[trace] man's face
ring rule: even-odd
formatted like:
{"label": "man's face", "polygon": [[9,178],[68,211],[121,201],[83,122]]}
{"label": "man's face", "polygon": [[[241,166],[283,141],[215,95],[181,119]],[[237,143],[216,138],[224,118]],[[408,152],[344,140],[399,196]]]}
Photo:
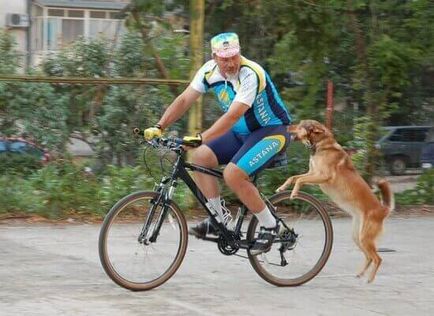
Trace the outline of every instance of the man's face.
{"label": "man's face", "polygon": [[220,57],[214,54],[214,59],[216,62],[218,66],[220,71],[225,77],[232,76],[236,75],[239,71],[241,62],[241,58],[240,54],[237,54],[231,57]]}

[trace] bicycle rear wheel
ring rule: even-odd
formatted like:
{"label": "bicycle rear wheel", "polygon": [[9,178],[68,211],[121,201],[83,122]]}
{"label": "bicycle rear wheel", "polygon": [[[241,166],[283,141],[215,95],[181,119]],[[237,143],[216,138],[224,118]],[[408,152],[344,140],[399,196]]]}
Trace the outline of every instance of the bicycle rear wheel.
{"label": "bicycle rear wheel", "polygon": [[[317,275],[325,265],[331,252],[333,240],[333,231],[331,221],[327,213],[318,200],[302,191],[294,200],[289,200],[290,192],[283,192],[272,196],[269,200],[275,209],[275,215],[281,219],[279,234],[269,252],[254,256],[248,251],[249,261],[257,273],[266,281],[277,286],[297,286],[307,282]],[[259,230],[258,220],[253,216],[247,231],[247,240],[252,241],[256,238]]]}
{"label": "bicycle rear wheel", "polygon": [[[161,221],[159,219],[164,207],[155,203],[160,193],[152,192],[138,192],[127,196],[114,205],[105,218],[99,235],[99,256],[104,269],[110,278],[120,286],[135,291],[152,289],[164,283],[176,272],[183,260],[187,247],[188,237],[186,220],[180,209],[173,201],[167,205],[167,213]],[[153,242],[151,237],[158,222],[162,222],[157,239]],[[149,224],[147,234],[143,234],[143,229],[147,220]]]}

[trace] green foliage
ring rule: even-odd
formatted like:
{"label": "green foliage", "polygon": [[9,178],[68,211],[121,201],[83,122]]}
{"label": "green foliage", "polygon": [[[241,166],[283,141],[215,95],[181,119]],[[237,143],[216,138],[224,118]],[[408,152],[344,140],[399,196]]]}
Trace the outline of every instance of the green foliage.
{"label": "green foliage", "polygon": [[355,122],[353,132],[353,140],[349,142],[349,146],[357,150],[357,152],[352,155],[352,160],[356,168],[360,173],[362,177],[369,182],[369,178],[372,174],[369,169],[373,165],[377,170],[381,165],[381,156],[378,150],[375,149],[375,142],[378,138],[378,126],[372,118],[368,116],[363,116],[356,119]]}
{"label": "green foliage", "polygon": [[43,211],[43,201],[36,193],[30,181],[23,179],[22,176],[8,174],[4,175],[0,175],[0,214],[6,212],[30,212],[28,213]]}
{"label": "green foliage", "polygon": [[423,204],[434,205],[434,169],[429,169],[431,170],[427,171],[419,177],[416,187],[413,189],[407,190],[401,193],[396,194],[396,200],[398,204],[405,205],[412,205]]}
{"label": "green foliage", "polygon": [[[111,206],[121,198],[133,192],[146,189],[152,189],[153,185],[153,181],[146,176],[144,170],[140,167],[128,167],[120,168],[113,166],[108,166],[108,167],[102,178],[99,194],[101,205],[104,205],[106,208]],[[106,211],[105,209],[101,211]]]}
{"label": "green foliage", "polygon": [[22,210],[25,211],[32,211],[47,216],[56,218],[64,216],[67,212],[72,210],[86,213],[95,212],[100,212],[98,205],[98,187],[97,183],[93,177],[86,174],[76,166],[68,161],[58,161],[57,163],[53,163],[44,168],[39,170],[29,178],[29,183],[33,189],[34,197],[41,202]]}
{"label": "green foliage", "polygon": [[22,212],[35,213],[52,218],[65,217],[70,211],[88,214],[95,214],[104,215],[113,204],[122,197],[137,190],[151,189],[152,185],[142,169],[138,167],[119,168],[112,166],[108,166],[107,171],[99,177],[85,172],[82,168],[68,161],[58,161],[38,170],[24,179],[19,174],[8,174],[0,176],[0,212]]}
{"label": "green foliage", "polygon": [[[66,127],[66,122],[68,113],[66,97],[55,92],[54,88],[50,84],[22,83],[11,83],[6,85],[2,95],[0,95],[0,103],[4,104],[6,115],[6,119],[0,122],[0,134],[7,135],[16,135],[24,132],[31,136],[39,143],[53,150],[63,151],[67,140],[68,134]],[[21,128],[19,128],[18,122],[20,122]]]}
{"label": "green foliage", "polygon": [[0,28],[0,74],[15,74],[17,68],[19,64],[18,60],[19,56],[16,50],[16,44],[11,34]]}
{"label": "green foliage", "polygon": [[[65,96],[57,94],[53,87],[49,84],[21,83],[0,83],[0,135],[14,135],[25,133],[29,135],[39,143],[53,150],[63,151],[67,139],[66,120],[68,111]],[[12,74],[17,71],[18,64],[17,60],[18,56],[15,49],[15,44],[8,33],[0,32],[0,73]]]}
{"label": "green foliage", "polygon": [[[123,165],[134,164],[138,155],[137,145],[133,139],[131,131],[136,127],[141,128],[155,124],[162,113],[165,104],[169,103],[173,98],[167,87],[143,86],[111,86],[105,87],[86,86],[62,87],[57,87],[58,92],[68,97],[70,111],[67,121],[67,131],[79,130],[94,146],[100,161],[100,166],[113,163],[119,166]],[[161,77],[155,67],[155,55],[143,53],[148,45],[139,34],[135,32],[122,34],[120,45],[115,47],[102,38],[92,41],[79,40],[70,47],[53,56],[44,63],[44,71],[51,75],[55,75],[95,77],[106,76],[110,70],[112,76],[132,76],[137,77],[144,75],[151,77]],[[188,60],[184,55],[183,38],[171,35],[163,28],[157,30],[160,35],[151,40],[158,49],[158,54],[171,75],[178,78],[188,76]],[[181,120],[174,128],[178,128],[185,126],[185,120]]]}
{"label": "green foliage", "polygon": [[62,50],[57,54],[50,56],[43,64],[43,71],[49,75],[56,76],[89,77],[103,77],[107,75],[108,65],[110,58],[110,49],[108,41],[103,38],[98,38],[90,41],[83,38],[80,38],[74,42],[71,46]]}
{"label": "green foliage", "polygon": [[139,75],[139,74],[144,72],[145,65],[145,61],[146,57],[143,53],[144,49],[144,45],[143,41],[138,33],[132,32],[126,32],[122,37],[120,46],[116,52],[116,62],[114,68],[117,74],[121,76],[134,76],[135,74]]}
{"label": "green foliage", "polygon": [[36,170],[42,167],[42,164],[39,158],[31,155],[27,155],[8,153],[2,153],[0,156],[0,175],[9,174],[15,175],[26,176],[32,173]]}

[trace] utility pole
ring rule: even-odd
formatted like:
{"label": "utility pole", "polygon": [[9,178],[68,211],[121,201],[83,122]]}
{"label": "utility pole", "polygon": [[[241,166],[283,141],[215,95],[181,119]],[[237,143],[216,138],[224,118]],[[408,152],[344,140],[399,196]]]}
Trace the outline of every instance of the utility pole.
{"label": "utility pole", "polygon": [[[204,61],[203,50],[204,26],[205,4],[205,0],[190,0],[190,16],[191,14],[190,23],[190,41],[192,56],[192,66],[190,76],[192,79],[196,72],[202,65]],[[195,135],[202,131],[202,115],[203,99],[201,96],[196,103],[192,107],[189,113],[188,130],[191,135]]]}

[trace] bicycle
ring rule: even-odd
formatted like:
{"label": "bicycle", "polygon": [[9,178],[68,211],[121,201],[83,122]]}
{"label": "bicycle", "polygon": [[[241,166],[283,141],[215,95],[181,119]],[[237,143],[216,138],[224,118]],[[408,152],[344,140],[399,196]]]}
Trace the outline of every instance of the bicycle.
{"label": "bicycle", "polygon": [[[188,241],[187,222],[180,208],[172,199],[174,191],[180,180],[184,182],[197,200],[209,215],[218,232],[218,237],[205,237],[204,240],[216,243],[220,252],[226,256],[235,255],[241,249],[246,250],[250,263],[259,276],[269,283],[278,286],[296,286],[306,283],[317,275],[327,262],[332,248],[333,238],[333,230],[330,218],[321,203],[311,195],[302,192],[293,200],[289,199],[290,191],[278,193],[268,198],[261,194],[264,200],[281,226],[271,250],[260,255],[251,255],[249,249],[253,244],[259,230],[258,221],[254,215],[247,224],[247,208],[242,205],[239,209],[233,225],[226,225],[216,219],[206,205],[207,200],[189,174],[187,170],[200,172],[222,179],[223,175],[220,170],[202,167],[186,161],[182,140],[178,138],[159,138],[147,143],[155,148],[167,149],[175,153],[175,162],[169,176],[163,176],[155,191],[142,191],[133,193],[122,198],[113,206],[104,219],[99,236],[99,255],[104,270],[113,281],[124,288],[135,291],[148,290],[160,286],[173,276],[181,264],[186,252]],[[243,224],[248,225],[247,231],[242,230]],[[256,182],[256,176],[251,180]]]}

